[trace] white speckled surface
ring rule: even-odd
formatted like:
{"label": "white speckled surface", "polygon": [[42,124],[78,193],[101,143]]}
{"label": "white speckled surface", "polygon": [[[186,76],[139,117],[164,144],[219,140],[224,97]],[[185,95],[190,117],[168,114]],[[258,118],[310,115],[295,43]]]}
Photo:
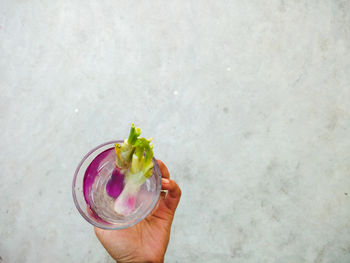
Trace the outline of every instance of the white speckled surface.
{"label": "white speckled surface", "polygon": [[0,5],[0,167],[0,262],[113,262],[95,238],[92,228],[76,211],[71,196],[71,182],[75,168],[84,154],[93,147],[105,141],[126,137],[131,121],[142,127],[144,135],[154,137],[156,155],[168,165],[172,175],[182,187],[183,196],[174,224],[166,262],[328,262],[345,263],[350,261],[350,1],[321,1],[172,1],[48,1],[1,0]]}

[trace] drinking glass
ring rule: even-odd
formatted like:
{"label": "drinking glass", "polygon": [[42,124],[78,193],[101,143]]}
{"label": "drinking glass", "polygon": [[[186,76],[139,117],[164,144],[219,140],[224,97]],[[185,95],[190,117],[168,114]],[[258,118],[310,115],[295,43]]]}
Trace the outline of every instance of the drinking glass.
{"label": "drinking glass", "polygon": [[[113,206],[115,199],[107,194],[106,186],[111,178],[113,172],[117,168],[115,164],[116,157],[115,148],[115,143],[123,143],[123,141],[119,140],[104,143],[96,147],[86,154],[79,164],[75,172],[72,185],[73,200],[80,214],[91,224],[100,228],[112,230],[122,229],[130,227],[136,224],[142,220],[156,209],[158,204],[161,188],[161,173],[159,167],[155,158],[153,158],[153,172],[151,177],[147,179],[140,189],[136,197],[136,203],[134,211],[127,215],[122,215],[115,212]],[[123,185],[123,174],[122,177],[116,179]]]}

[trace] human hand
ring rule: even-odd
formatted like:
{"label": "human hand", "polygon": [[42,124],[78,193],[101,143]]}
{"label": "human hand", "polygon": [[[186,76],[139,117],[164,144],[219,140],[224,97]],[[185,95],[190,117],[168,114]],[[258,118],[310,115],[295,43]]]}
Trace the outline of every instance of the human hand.
{"label": "human hand", "polygon": [[174,217],[175,211],[180,200],[181,195],[181,191],[176,182],[170,179],[168,168],[158,159],[158,164],[160,168],[162,176],[162,190],[168,190],[167,196],[161,193],[159,205],[155,212],[137,224],[129,228],[121,230],[106,230],[94,227],[96,235],[109,254],[119,263],[124,262],[163,262],[170,236],[171,225]]}

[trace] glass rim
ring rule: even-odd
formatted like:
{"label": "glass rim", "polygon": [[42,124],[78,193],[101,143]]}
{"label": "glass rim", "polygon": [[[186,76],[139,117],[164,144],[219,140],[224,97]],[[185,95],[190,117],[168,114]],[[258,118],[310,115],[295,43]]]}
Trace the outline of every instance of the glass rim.
{"label": "glass rim", "polygon": [[[74,203],[77,209],[83,218],[91,224],[99,228],[105,229],[108,230],[119,230],[131,227],[135,225],[141,221],[152,212],[152,211],[155,207],[160,197],[161,185],[161,180],[159,180],[159,182],[157,186],[158,190],[158,193],[154,199],[152,204],[148,210],[144,213],[145,214],[131,224],[125,226],[119,227],[113,227],[113,223],[110,223],[111,227],[105,226],[94,221],[89,218],[82,210],[78,202],[75,191],[76,181],[79,172],[81,167],[88,157],[93,153],[99,149],[107,145],[112,144],[120,143],[125,142],[122,140],[112,140],[114,141],[109,141],[101,144],[95,147],[86,154],[79,163],[75,171],[72,184],[72,192]],[[157,162],[157,159],[153,157],[153,160],[155,164],[154,169],[158,170],[159,173],[161,177],[161,174],[160,169]]]}

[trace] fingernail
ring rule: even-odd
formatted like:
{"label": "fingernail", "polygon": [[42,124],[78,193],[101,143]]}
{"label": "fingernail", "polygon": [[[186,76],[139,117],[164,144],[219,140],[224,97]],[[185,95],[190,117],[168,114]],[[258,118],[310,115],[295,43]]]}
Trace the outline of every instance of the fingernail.
{"label": "fingernail", "polygon": [[168,184],[170,181],[168,179],[162,178],[163,183]]}

